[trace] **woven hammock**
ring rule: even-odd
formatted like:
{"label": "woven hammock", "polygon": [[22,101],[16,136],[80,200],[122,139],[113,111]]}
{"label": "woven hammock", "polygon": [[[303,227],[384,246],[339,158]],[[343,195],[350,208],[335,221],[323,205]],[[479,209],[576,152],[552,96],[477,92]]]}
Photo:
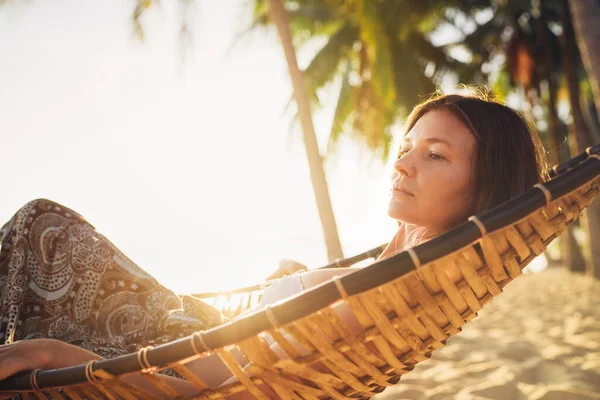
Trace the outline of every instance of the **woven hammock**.
{"label": "woven hammock", "polygon": [[[68,368],[20,373],[0,382],[0,390],[20,393],[23,398],[74,399],[90,398],[125,399],[154,399],[159,397],[122,380],[123,376],[137,372],[168,399],[181,395],[155,373],[171,367],[198,389],[198,394],[186,398],[214,399],[245,392],[259,399],[269,399],[262,389],[268,388],[282,399],[357,399],[368,398],[399,382],[400,378],[446,343],[449,337],[460,332],[463,325],[475,318],[482,307],[502,292],[503,287],[522,274],[522,269],[537,256],[578,217],[600,191],[600,144],[553,169],[553,178],[456,228],[421,245],[338,278],[334,278],[293,297],[220,326],[153,348],[145,348],[136,353]],[[213,389],[193,373],[188,363],[209,354],[217,354],[237,379]],[[365,330],[355,334],[334,310],[334,306],[346,303]],[[290,357],[281,360],[268,344],[267,333]],[[228,351],[235,347],[251,362],[241,366]],[[301,354],[290,338],[307,350]]]}

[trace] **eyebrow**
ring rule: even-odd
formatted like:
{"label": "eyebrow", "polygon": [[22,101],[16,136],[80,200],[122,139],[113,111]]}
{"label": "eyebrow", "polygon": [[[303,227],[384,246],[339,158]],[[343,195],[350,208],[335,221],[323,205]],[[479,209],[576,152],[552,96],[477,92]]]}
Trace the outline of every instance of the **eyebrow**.
{"label": "eyebrow", "polygon": [[[446,145],[449,147],[453,147],[451,143],[448,141],[444,139],[434,137],[430,137],[423,140],[428,143],[441,143]],[[412,139],[408,137],[405,136],[403,142],[412,142]]]}

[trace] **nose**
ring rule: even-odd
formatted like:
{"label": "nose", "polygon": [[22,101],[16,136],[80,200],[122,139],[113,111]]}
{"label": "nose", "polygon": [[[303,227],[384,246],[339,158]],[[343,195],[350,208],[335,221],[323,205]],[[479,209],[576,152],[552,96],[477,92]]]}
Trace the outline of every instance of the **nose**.
{"label": "nose", "polygon": [[394,163],[394,170],[401,175],[405,175],[409,177],[413,177],[415,173],[415,167],[413,163],[409,154],[405,154],[405,155],[397,159]]}

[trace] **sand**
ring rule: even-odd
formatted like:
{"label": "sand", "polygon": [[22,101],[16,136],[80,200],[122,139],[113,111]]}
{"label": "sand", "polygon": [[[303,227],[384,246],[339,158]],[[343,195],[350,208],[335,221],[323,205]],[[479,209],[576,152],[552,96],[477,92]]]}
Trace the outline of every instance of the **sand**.
{"label": "sand", "polygon": [[376,400],[423,399],[437,400],[448,399],[473,400],[494,399],[571,400],[600,399],[600,281],[558,268],[554,268],[520,277],[505,287],[504,292],[486,305],[475,320],[466,324],[461,333],[449,339],[446,346],[434,352],[431,359],[420,363],[398,383],[372,399]]}

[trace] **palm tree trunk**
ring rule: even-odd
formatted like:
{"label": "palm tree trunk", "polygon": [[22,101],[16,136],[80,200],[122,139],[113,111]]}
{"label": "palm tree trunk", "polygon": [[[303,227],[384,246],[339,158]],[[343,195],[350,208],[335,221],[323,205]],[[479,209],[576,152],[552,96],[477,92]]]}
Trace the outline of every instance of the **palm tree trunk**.
{"label": "palm tree trunk", "polygon": [[568,0],[570,10],[574,29],[576,35],[576,39],[583,63],[589,78],[594,96],[596,109],[600,116],[600,10],[600,4],[595,0]]}
{"label": "palm tree trunk", "polygon": [[569,91],[569,98],[573,122],[574,134],[571,138],[571,148],[573,156],[583,151],[590,145],[589,135],[582,109],[580,103],[580,98],[579,79],[577,69],[580,61],[577,59],[574,46],[577,46],[573,26],[570,22],[569,17],[569,9],[566,0],[563,3],[564,7],[561,11],[561,17],[563,24],[563,44],[562,48],[564,63]]}
{"label": "palm tree trunk", "polygon": [[[548,139],[549,161],[551,165],[556,165],[563,161],[560,145],[562,141],[559,130],[559,122],[557,106],[557,86],[555,72],[556,69],[552,62],[548,23],[547,24],[546,9],[543,3],[540,6],[540,14],[537,26],[538,47],[542,53],[543,66],[540,70],[548,84],[548,102],[549,126]],[[558,244],[560,251],[561,264],[563,266],[574,272],[584,272],[586,267],[585,259],[574,235],[575,226],[570,225],[564,235],[558,238]],[[552,265],[548,263],[549,268]]]}
{"label": "palm tree trunk", "polygon": [[593,145],[600,143],[600,122],[597,117],[593,94],[589,93],[589,94],[583,96],[580,100],[583,104],[582,109],[584,116],[585,121],[587,126],[590,133],[590,139]]}
{"label": "palm tree trunk", "polygon": [[[591,143],[581,106],[580,99],[579,81],[577,70],[579,63],[574,50],[578,42],[582,59],[588,71],[588,78],[591,82],[597,106],[600,111],[600,91],[598,85],[600,81],[600,65],[589,62],[600,63],[600,46],[595,42],[584,43],[589,38],[594,38],[600,40],[600,29],[597,24],[600,19],[600,8],[595,0],[588,0],[568,1],[564,0],[561,15],[563,26],[563,43],[564,63],[569,91],[569,97],[573,121],[574,135],[571,135],[571,145],[572,153],[577,154],[584,151]],[[590,205],[581,221],[581,226],[586,233],[586,251],[590,257],[585,269],[588,275],[600,278],[600,202],[595,202]],[[595,65],[597,75],[593,76],[592,65]],[[589,21],[586,12],[591,13],[593,20]],[[587,33],[582,36],[582,28]],[[595,59],[590,59],[590,54]],[[570,18],[569,3],[571,10]]]}
{"label": "palm tree trunk", "polygon": [[559,122],[557,106],[557,86],[554,66],[552,60],[550,43],[548,35],[548,27],[546,15],[546,10],[542,2],[540,5],[540,13],[539,22],[537,26],[538,34],[538,39],[541,49],[543,57],[543,66],[544,77],[548,84],[549,137],[548,143],[551,145],[549,154],[550,158],[549,161],[553,166],[561,162],[559,151],[559,146],[561,142],[559,131]]}
{"label": "palm tree trunk", "polygon": [[269,14],[275,25],[283,47],[292,84],[294,97],[298,108],[313,189],[324,234],[328,257],[330,262],[343,256],[325,174],[323,164],[323,159],[320,153],[312,119],[309,99],[307,93],[303,74],[298,65],[295,50],[293,46],[289,23],[289,18],[281,0],[268,0]]}

